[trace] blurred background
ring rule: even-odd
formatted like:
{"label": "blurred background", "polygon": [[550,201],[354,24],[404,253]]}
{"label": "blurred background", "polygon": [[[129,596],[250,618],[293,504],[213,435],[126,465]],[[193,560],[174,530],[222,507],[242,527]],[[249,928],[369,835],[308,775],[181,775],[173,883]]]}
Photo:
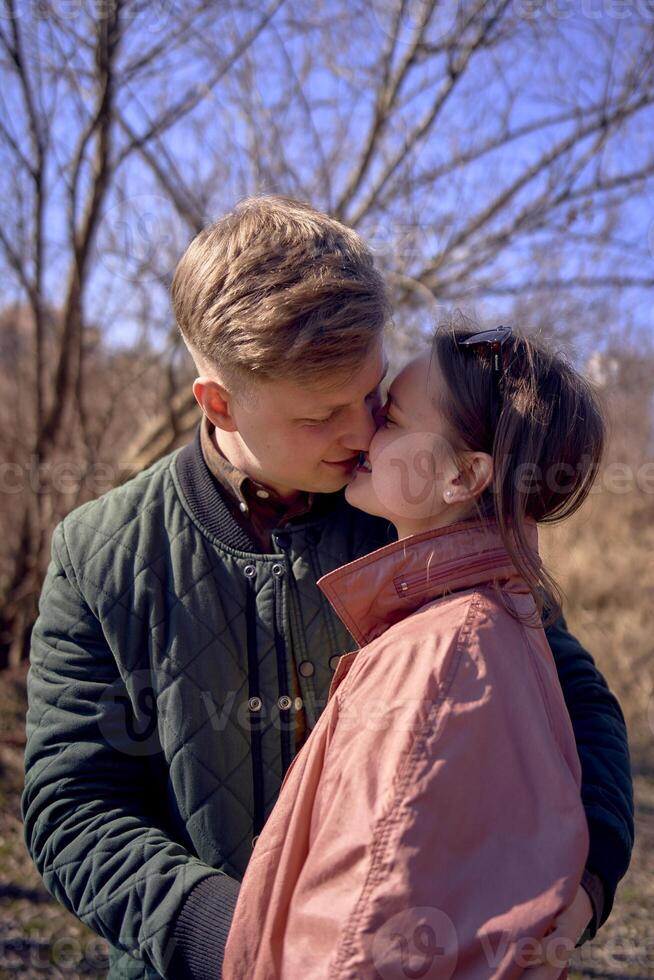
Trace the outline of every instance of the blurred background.
{"label": "blurred background", "polygon": [[565,588],[567,620],[618,695],[629,727],[637,804],[637,841],[631,868],[618,891],[614,912],[596,939],[577,952],[575,977],[654,977],[654,437],[654,1],[648,0],[354,0],[195,2],[110,0],[0,1],[0,373],[0,977],[105,976],[106,944],[48,896],[23,844],[20,813],[29,642],[55,524],[74,507],[107,491],[190,439],[200,416],[191,387],[196,372],[172,319],[167,291],[176,262],[194,234],[248,194],[276,192],[307,200],[354,226],[368,239],[391,285],[396,309],[390,343],[394,370],[417,349],[437,322],[457,308],[489,327],[504,322],[547,336],[596,382],[610,417],[611,439],[603,471],[587,504],[569,523],[541,531],[544,557]]}

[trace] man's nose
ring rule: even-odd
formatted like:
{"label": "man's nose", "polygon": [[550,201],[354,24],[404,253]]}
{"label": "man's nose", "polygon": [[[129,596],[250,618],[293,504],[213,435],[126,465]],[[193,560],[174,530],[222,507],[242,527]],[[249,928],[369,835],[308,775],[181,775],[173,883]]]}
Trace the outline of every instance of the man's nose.
{"label": "man's nose", "polygon": [[371,441],[379,425],[378,417],[379,413],[379,408],[377,404],[371,404],[364,407],[350,423],[347,430],[342,439],[345,446],[354,452],[359,451],[367,451]]}

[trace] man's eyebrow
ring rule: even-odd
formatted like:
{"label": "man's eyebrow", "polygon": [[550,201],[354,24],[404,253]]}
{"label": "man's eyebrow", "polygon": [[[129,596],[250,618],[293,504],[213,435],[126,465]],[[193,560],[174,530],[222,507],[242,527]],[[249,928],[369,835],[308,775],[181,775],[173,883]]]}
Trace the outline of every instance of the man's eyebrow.
{"label": "man's eyebrow", "polygon": [[[386,360],[382,375],[379,380],[372,390],[373,392],[381,385],[389,371],[390,366],[390,362]],[[344,403],[325,408],[324,411],[335,412],[347,407],[351,403]]]}

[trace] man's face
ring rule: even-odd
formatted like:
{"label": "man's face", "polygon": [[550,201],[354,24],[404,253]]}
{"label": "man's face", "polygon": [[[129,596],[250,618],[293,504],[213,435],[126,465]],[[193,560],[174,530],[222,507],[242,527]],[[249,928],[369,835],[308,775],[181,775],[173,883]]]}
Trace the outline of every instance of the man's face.
{"label": "man's face", "polygon": [[217,432],[220,445],[229,448],[230,460],[256,480],[282,493],[300,490],[326,493],[338,491],[349,482],[357,462],[358,452],[367,450],[376,428],[375,415],[382,403],[381,385],[388,368],[381,337],[349,382],[331,379],[318,385],[303,385],[282,380],[257,383],[254,399],[233,399],[230,409],[235,431]]}

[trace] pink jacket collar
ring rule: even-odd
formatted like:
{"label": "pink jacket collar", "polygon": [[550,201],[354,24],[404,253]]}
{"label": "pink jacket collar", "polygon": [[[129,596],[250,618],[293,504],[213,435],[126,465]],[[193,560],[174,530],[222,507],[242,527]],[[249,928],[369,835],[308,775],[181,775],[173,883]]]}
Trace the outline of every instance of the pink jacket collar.
{"label": "pink jacket collar", "polygon": [[[497,524],[483,525],[476,518],[401,539],[334,570],[319,579],[317,584],[360,647],[372,641],[392,625],[412,613],[422,605],[449,593],[502,580],[503,587],[522,592],[528,591],[527,585],[518,574],[501,538]],[[526,531],[530,547],[538,553],[538,529],[535,522],[529,520]]]}

